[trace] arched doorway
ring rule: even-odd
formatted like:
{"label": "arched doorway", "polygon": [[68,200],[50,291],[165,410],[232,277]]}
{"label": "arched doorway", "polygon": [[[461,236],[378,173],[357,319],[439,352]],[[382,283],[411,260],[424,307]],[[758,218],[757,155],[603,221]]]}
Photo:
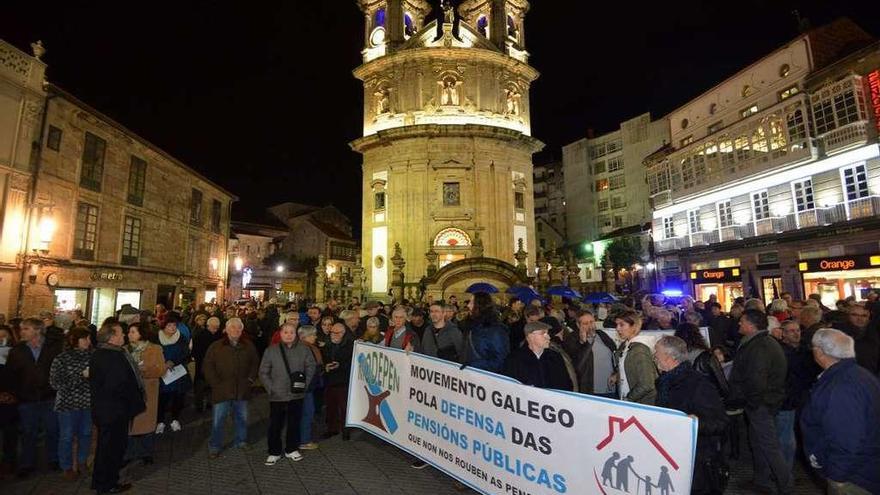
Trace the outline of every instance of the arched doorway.
{"label": "arched doorway", "polygon": [[432,296],[434,300],[447,299],[450,295],[455,295],[461,300],[465,295],[466,289],[473,283],[484,282],[494,285],[502,293],[512,285],[519,283],[525,283],[529,282],[513,265],[494,258],[476,257],[462,259],[451,263],[438,270],[433,276],[426,279],[426,295]]}

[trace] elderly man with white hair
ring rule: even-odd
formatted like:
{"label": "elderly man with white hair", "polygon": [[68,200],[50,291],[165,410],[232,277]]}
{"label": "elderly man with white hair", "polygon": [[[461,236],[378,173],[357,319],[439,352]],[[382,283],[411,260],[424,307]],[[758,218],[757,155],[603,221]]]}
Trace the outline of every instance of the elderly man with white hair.
{"label": "elderly man with white hair", "polygon": [[880,385],[877,377],[856,363],[854,342],[852,338],[840,331],[833,329],[819,329],[812,338],[812,351],[815,361],[824,370],[812,390],[810,400],[801,412],[800,423],[803,434],[804,452],[810,462],[827,480],[828,494],[880,494]]}
{"label": "elderly man with white hair", "polygon": [[211,389],[211,399],[213,403],[213,418],[211,435],[209,441],[209,456],[213,458],[218,456],[223,447],[224,421],[231,411],[234,417],[235,431],[234,445],[239,448],[247,448],[247,403],[250,398],[252,386],[256,379],[260,363],[255,345],[243,333],[244,325],[240,318],[231,318],[226,322],[225,333],[221,339],[210,345],[205,356],[203,367],[204,377]]}

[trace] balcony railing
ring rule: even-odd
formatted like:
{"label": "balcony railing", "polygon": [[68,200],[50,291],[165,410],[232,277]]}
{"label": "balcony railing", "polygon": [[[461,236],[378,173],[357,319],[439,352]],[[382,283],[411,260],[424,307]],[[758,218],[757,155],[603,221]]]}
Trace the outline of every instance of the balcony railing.
{"label": "balcony railing", "polygon": [[849,217],[851,219],[865,218],[880,215],[880,196],[870,196],[864,198],[848,201]]}
{"label": "balcony railing", "polygon": [[825,151],[828,155],[853,147],[866,144],[869,138],[868,131],[868,121],[857,121],[838,128],[819,136],[820,140],[824,143]]}

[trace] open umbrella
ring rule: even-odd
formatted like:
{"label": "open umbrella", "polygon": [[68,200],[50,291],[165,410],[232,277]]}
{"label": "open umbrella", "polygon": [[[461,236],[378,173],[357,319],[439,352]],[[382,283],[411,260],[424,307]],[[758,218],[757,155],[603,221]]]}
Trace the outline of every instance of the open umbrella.
{"label": "open umbrella", "polygon": [[595,304],[604,303],[612,303],[617,301],[617,299],[614,295],[607,292],[596,292],[586,295],[583,299],[584,302]]}
{"label": "open umbrella", "polygon": [[580,299],[582,296],[576,291],[570,287],[562,285],[558,285],[556,286],[552,286],[547,289],[546,293],[551,296],[558,296],[573,299]]}
{"label": "open umbrella", "polygon": [[482,283],[475,283],[468,287],[465,292],[473,294],[480,292],[489,293],[495,293],[499,292],[498,289],[490,284],[480,282]]}
{"label": "open umbrella", "polygon": [[513,286],[507,289],[506,292],[507,293],[515,296],[524,303],[527,304],[536,299],[544,301],[539,294],[533,288],[526,286],[519,286]]}

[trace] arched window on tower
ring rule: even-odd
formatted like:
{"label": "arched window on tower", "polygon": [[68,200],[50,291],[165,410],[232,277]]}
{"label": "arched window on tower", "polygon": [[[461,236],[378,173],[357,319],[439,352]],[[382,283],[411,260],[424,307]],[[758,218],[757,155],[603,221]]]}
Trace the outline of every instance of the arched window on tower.
{"label": "arched window on tower", "polygon": [[507,20],[507,31],[508,37],[514,40],[514,41],[518,41],[518,29],[515,21],[512,16],[508,15]]}
{"label": "arched window on tower", "polygon": [[477,28],[479,33],[483,36],[487,38],[489,37],[488,32],[488,16],[483,15],[478,18],[477,24]]}
{"label": "arched window on tower", "polygon": [[415,34],[416,29],[412,17],[409,13],[404,13],[404,35],[406,39],[408,39]]}
{"label": "arched window on tower", "polygon": [[385,22],[386,12],[384,8],[381,8],[376,11],[374,22],[374,27],[385,27]]}

